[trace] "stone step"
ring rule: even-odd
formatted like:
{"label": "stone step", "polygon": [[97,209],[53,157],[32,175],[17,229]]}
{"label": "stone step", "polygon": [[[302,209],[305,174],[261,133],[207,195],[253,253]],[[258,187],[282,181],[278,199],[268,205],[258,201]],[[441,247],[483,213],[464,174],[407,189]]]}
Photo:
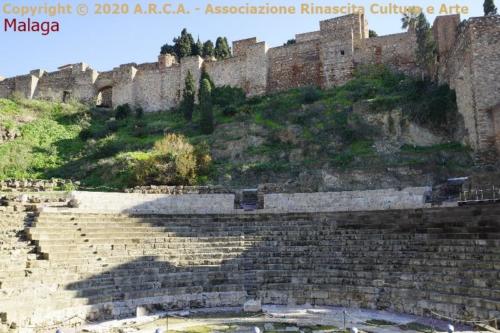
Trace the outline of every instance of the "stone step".
{"label": "stone step", "polygon": [[[51,253],[64,252],[64,247],[76,251],[84,251],[85,254],[102,251],[102,252],[111,251],[120,252],[140,250],[149,251],[153,250],[170,252],[175,251],[187,253],[207,250],[233,249],[237,251],[255,253],[260,252],[269,255],[280,252],[289,255],[299,252],[308,253],[327,253],[347,256],[358,251],[362,253],[369,252],[366,256],[382,256],[389,252],[403,252],[409,256],[413,254],[424,253],[433,253],[437,256],[465,256],[470,255],[479,258],[493,258],[499,255],[499,247],[489,247],[472,245],[466,246],[462,245],[456,246],[436,246],[427,247],[423,245],[410,243],[405,245],[384,245],[368,242],[342,243],[318,241],[316,246],[300,243],[296,245],[273,243],[257,243],[235,241],[226,243],[222,242],[213,243],[195,242],[164,242],[158,239],[114,239],[106,241],[101,239],[90,239],[82,238],[81,240],[67,241],[58,241],[56,247],[52,241],[36,241],[38,252]],[[28,258],[34,258],[35,254],[27,254]],[[67,254],[73,256],[73,251]],[[24,257],[24,252],[20,257]]]}

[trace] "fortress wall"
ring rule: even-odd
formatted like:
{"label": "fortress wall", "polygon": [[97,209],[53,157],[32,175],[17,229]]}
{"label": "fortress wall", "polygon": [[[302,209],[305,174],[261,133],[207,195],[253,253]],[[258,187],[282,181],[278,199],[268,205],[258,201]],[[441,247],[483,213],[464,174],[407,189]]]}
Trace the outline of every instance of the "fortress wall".
{"label": "fortress wall", "polygon": [[256,44],[257,42],[257,38],[253,37],[251,38],[244,39],[242,40],[234,41],[232,44],[233,55],[236,56],[242,56],[246,55],[248,48],[252,45]]}
{"label": "fortress wall", "polygon": [[365,33],[365,22],[363,14],[353,14],[320,21],[320,30],[323,37],[328,35],[334,37],[335,39],[348,41],[351,40],[361,40],[368,37]]}
{"label": "fortress wall", "polygon": [[227,59],[216,61],[205,61],[204,65],[216,86],[222,86],[227,85],[242,88],[249,96],[262,94],[265,93],[267,84],[267,55],[266,57],[267,48],[264,42],[257,43],[255,38],[251,38],[245,40],[234,42],[232,47],[237,47],[233,57]]}
{"label": "fortress wall", "polygon": [[246,55],[246,82],[244,88],[249,96],[260,95],[265,94],[267,87],[268,62],[267,53],[268,49],[264,41],[249,46]]}
{"label": "fortress wall", "polygon": [[439,74],[439,79],[440,83],[448,83],[451,89],[456,91],[458,111],[463,117],[467,135],[464,139],[464,143],[470,145],[474,150],[478,149],[478,136],[476,125],[475,98],[472,83],[473,78],[472,65],[472,61],[473,55],[470,48],[471,40],[470,30],[466,29],[458,37],[454,47],[450,52],[447,61],[440,67]]}
{"label": "fortress wall", "polygon": [[234,211],[235,194],[191,194],[177,195],[155,194],[129,193],[80,192],[76,191],[71,193],[71,197],[76,199],[80,203],[77,212],[106,213],[124,213],[131,214],[135,213],[150,214],[168,214],[172,213],[179,214],[229,213]]}
{"label": "fortress wall", "polygon": [[487,152],[494,150],[495,142],[495,131],[491,115],[491,110],[498,102],[498,93],[500,89],[500,83],[498,79],[500,75],[500,16],[471,18],[461,30],[454,46],[450,51],[447,60],[440,66],[439,77],[440,82],[446,82],[457,92],[458,111],[463,115],[468,136],[464,141],[476,150]]}
{"label": "fortress wall", "polygon": [[321,31],[315,31],[313,32],[312,32],[297,34],[295,36],[296,43],[306,42],[309,41],[316,40],[320,38],[321,38]]}
{"label": "fortress wall", "polygon": [[97,96],[97,92],[94,85],[96,80],[98,76],[98,72],[89,68],[84,71],[76,73],[74,77],[74,82],[72,88],[72,98],[82,101],[95,104],[95,100]]}
{"label": "fortress wall", "polygon": [[15,86],[15,91],[20,93],[24,97],[29,99],[33,98],[34,92],[35,94],[35,89],[38,82],[38,78],[33,75],[29,74],[27,75],[18,76],[14,78]]}
{"label": "fortress wall", "polygon": [[133,79],[134,79],[137,72],[136,64],[126,64],[128,65],[123,65],[113,70],[113,78],[112,101],[112,105],[115,107],[127,103],[132,106],[135,106],[135,100]]}
{"label": "fortress wall", "polygon": [[245,83],[246,79],[246,61],[245,56],[237,56],[219,61],[209,61],[204,63],[205,68],[207,72],[210,76],[216,86],[220,86],[227,85],[235,87],[239,87],[244,88]]}
{"label": "fortress wall", "polygon": [[62,101],[63,97],[64,91],[70,91],[74,81],[73,74],[71,68],[67,68],[59,71],[45,73],[40,80],[35,93],[34,98],[44,99],[58,101]]}
{"label": "fortress wall", "polygon": [[363,40],[360,48],[355,50],[354,59],[355,63],[360,64],[383,64],[394,70],[403,72],[409,75],[415,75],[418,71],[415,54],[416,50],[416,36],[412,33],[402,33],[384,36],[368,38]]}
{"label": "fortress wall", "polygon": [[141,106],[146,112],[163,110],[167,110],[177,105],[179,98],[179,89],[180,84],[179,80],[180,72],[180,66],[176,66],[167,68],[161,71],[157,69],[151,69],[138,71],[133,82],[134,104],[131,104],[135,107]]}
{"label": "fortress wall", "polygon": [[494,149],[496,145],[496,139],[494,125],[490,110],[499,103],[500,83],[500,16],[496,16],[477,20],[473,18],[470,22],[469,28],[471,31],[471,46],[474,57],[472,63],[473,80],[471,83],[474,90],[475,100],[475,104],[477,115],[477,129],[479,138],[478,143],[480,150],[487,152]]}
{"label": "fortress wall", "polygon": [[322,66],[322,75],[324,79],[324,87],[329,88],[335,86],[341,85],[352,79],[352,76],[354,68],[354,64],[353,60],[354,56],[354,52],[352,40],[348,41],[336,39],[325,39],[327,38],[321,40],[320,47],[320,62]]}
{"label": "fortress wall", "polygon": [[322,86],[323,81],[322,76],[320,54],[320,44],[317,40],[268,49],[267,57],[268,65],[267,92],[273,92],[280,91],[292,88],[307,86]]}
{"label": "fortress wall", "polygon": [[181,59],[180,66],[180,76],[177,82],[180,92],[180,97],[184,89],[185,81],[188,72],[191,72],[195,83],[195,89],[198,90],[199,88],[199,83],[201,75],[201,71],[203,63],[203,59],[198,56],[192,56]]}
{"label": "fortress wall", "polygon": [[12,95],[13,92],[14,94],[15,88],[15,79],[13,78],[8,78],[10,79],[5,79],[1,81],[0,82],[0,98],[6,98]]}
{"label": "fortress wall", "polygon": [[456,40],[458,32],[458,26],[460,23],[460,15],[447,15],[445,16],[440,16],[436,17],[432,27],[434,38],[437,44],[438,52],[438,56],[441,58],[446,57],[451,49],[452,49]]}
{"label": "fortress wall", "polygon": [[432,189],[426,187],[421,187],[417,188],[407,188],[402,190],[388,189],[381,190],[361,191],[332,192],[316,193],[276,193],[264,195],[264,209],[280,212],[323,212],[375,210],[402,209],[413,209],[426,207],[424,195]]}

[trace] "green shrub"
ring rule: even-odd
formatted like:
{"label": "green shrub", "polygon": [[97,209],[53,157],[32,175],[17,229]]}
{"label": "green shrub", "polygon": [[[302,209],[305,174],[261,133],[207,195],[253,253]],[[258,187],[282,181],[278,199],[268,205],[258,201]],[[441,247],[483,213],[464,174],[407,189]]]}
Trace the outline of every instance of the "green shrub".
{"label": "green shrub", "polygon": [[209,156],[204,152],[203,148],[197,150],[188,142],[184,136],[173,134],[168,134],[155,144],[152,154],[147,158],[137,161],[134,170],[135,183],[138,185],[152,184],[163,185],[190,185],[195,183],[198,175],[198,171],[202,171],[206,169],[211,160]]}
{"label": "green shrub", "polygon": [[135,137],[141,138],[146,137],[148,133],[146,123],[143,121],[138,121],[138,122],[134,124],[134,126],[132,134]]}
{"label": "green shrub", "polygon": [[439,85],[426,81],[419,81],[414,83],[413,89],[410,89],[407,98],[407,102],[404,107],[404,111],[409,117],[413,121],[436,130],[441,130],[448,133],[452,133],[455,127],[455,123],[457,119],[458,111],[455,92],[446,85]]}
{"label": "green shrub", "polygon": [[135,109],[135,114],[137,119],[142,119],[144,115],[144,111],[142,107],[139,107]]}
{"label": "green shrub", "polygon": [[91,138],[93,137],[93,133],[91,129],[89,128],[85,128],[80,131],[79,136],[81,140],[86,141]]}
{"label": "green shrub", "polygon": [[106,122],[106,127],[108,131],[108,133],[111,132],[116,132],[118,130],[119,126],[118,121],[114,120],[110,120]]}
{"label": "green shrub", "polygon": [[322,95],[320,90],[315,87],[310,86],[305,88],[302,91],[302,102],[306,104],[311,104],[321,99]]}
{"label": "green shrub", "polygon": [[212,101],[214,105],[218,105],[224,108],[228,106],[238,106],[244,103],[246,98],[245,93],[241,88],[236,88],[229,86],[223,86],[221,87],[217,87],[212,90]]}
{"label": "green shrub", "polygon": [[238,108],[236,106],[232,105],[225,106],[222,110],[223,115],[228,116],[233,116],[237,114],[238,112]]}
{"label": "green shrub", "polygon": [[131,115],[132,111],[132,110],[129,104],[127,102],[126,104],[120,105],[115,109],[115,118],[118,120],[126,119],[127,118]]}

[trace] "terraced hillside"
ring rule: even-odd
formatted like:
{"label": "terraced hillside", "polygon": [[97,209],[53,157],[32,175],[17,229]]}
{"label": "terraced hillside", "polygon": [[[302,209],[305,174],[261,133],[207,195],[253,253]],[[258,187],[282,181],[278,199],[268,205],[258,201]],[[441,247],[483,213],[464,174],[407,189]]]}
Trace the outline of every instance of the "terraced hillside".
{"label": "terraced hillside", "polygon": [[240,188],[254,187],[264,183],[297,183],[299,188],[309,191],[356,190],[431,185],[452,177],[467,175],[475,167],[471,152],[464,141],[463,121],[457,111],[454,92],[447,87],[414,80],[378,67],[361,69],[355,79],[343,86],[323,91],[312,87],[246,99],[239,89],[221,86],[215,90],[213,97],[214,131],[208,134],[202,130],[200,109],[196,106],[192,120],[186,120],[181,110],[164,110],[150,114],[129,106],[120,106],[113,110],[72,103],[55,103],[18,99],[0,100],[0,178],[64,178],[79,181],[86,188],[112,190],[127,188],[139,185],[193,185],[214,184]]}

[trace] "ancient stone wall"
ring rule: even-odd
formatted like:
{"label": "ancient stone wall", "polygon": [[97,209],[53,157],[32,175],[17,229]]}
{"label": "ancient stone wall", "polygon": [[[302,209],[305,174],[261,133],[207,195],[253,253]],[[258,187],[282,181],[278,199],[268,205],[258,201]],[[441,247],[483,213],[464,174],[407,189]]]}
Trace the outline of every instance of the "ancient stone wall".
{"label": "ancient stone wall", "polygon": [[492,17],[471,18],[466,24],[459,27],[459,35],[447,58],[441,60],[439,75],[440,81],[448,83],[457,93],[458,110],[463,115],[466,129],[468,134],[464,141],[478,151],[488,153],[495,150],[495,131],[491,111],[498,103],[498,91],[500,91],[500,65],[500,16],[490,16]]}
{"label": "ancient stone wall", "polygon": [[267,91],[270,92],[280,91],[292,88],[307,86],[322,86],[323,81],[321,72],[320,49],[320,43],[318,39],[310,41],[283,46],[269,49],[268,54],[268,61],[269,62]]}
{"label": "ancient stone wall", "polygon": [[[320,22],[320,30],[296,35],[296,44],[267,49],[266,44],[253,38],[233,42],[234,57],[220,61],[190,57],[181,59],[180,65],[172,55],[160,55],[157,62],[138,64],[124,64],[108,72],[98,73],[83,63],[68,65],[55,72],[47,73],[41,70],[32,71],[29,75],[18,76],[0,81],[0,97],[7,97],[16,91],[27,98],[41,98],[61,101],[73,98],[86,102],[115,107],[126,102],[134,107],[142,107],[146,112],[170,109],[178,105],[188,71],[198,81],[202,67],[206,68],[217,86],[228,85],[242,88],[249,96],[313,85],[326,88],[342,84],[350,80],[356,67],[365,64],[384,64],[395,70],[415,75],[420,73],[415,60],[416,41],[413,32],[368,38],[368,24],[362,14],[353,14],[326,20]],[[439,80],[449,84],[457,93],[457,103],[468,133],[464,141],[478,151],[494,151],[496,138],[491,109],[499,103],[498,92],[500,88],[499,72],[500,16],[472,18],[459,26],[459,15],[437,17],[432,31],[438,44]]]}
{"label": "ancient stone wall", "polygon": [[264,194],[264,209],[273,211],[292,212],[320,212],[377,210],[421,208],[425,207],[425,194],[430,193],[432,188],[421,187],[423,188],[409,188],[401,190],[388,189],[384,190],[360,191],[305,193],[284,193]]}
{"label": "ancient stone wall", "polygon": [[354,55],[354,61],[358,64],[383,64],[394,70],[406,73],[408,75],[414,75],[418,72],[415,55],[416,49],[416,38],[415,33],[407,32],[403,33],[369,38],[362,41],[361,45]]}
{"label": "ancient stone wall", "polygon": [[76,191],[71,193],[71,198],[78,202],[78,207],[75,211],[82,212],[121,213],[135,214],[138,213],[146,214],[189,213],[221,213],[234,212],[234,194],[190,194],[178,195],[156,194],[127,193],[80,192]]}
{"label": "ancient stone wall", "polygon": [[432,28],[434,39],[437,44],[438,55],[440,59],[445,58],[453,47],[455,43],[457,37],[458,31],[458,27],[460,23],[460,15],[448,15],[444,16],[437,16],[433,24]]}

